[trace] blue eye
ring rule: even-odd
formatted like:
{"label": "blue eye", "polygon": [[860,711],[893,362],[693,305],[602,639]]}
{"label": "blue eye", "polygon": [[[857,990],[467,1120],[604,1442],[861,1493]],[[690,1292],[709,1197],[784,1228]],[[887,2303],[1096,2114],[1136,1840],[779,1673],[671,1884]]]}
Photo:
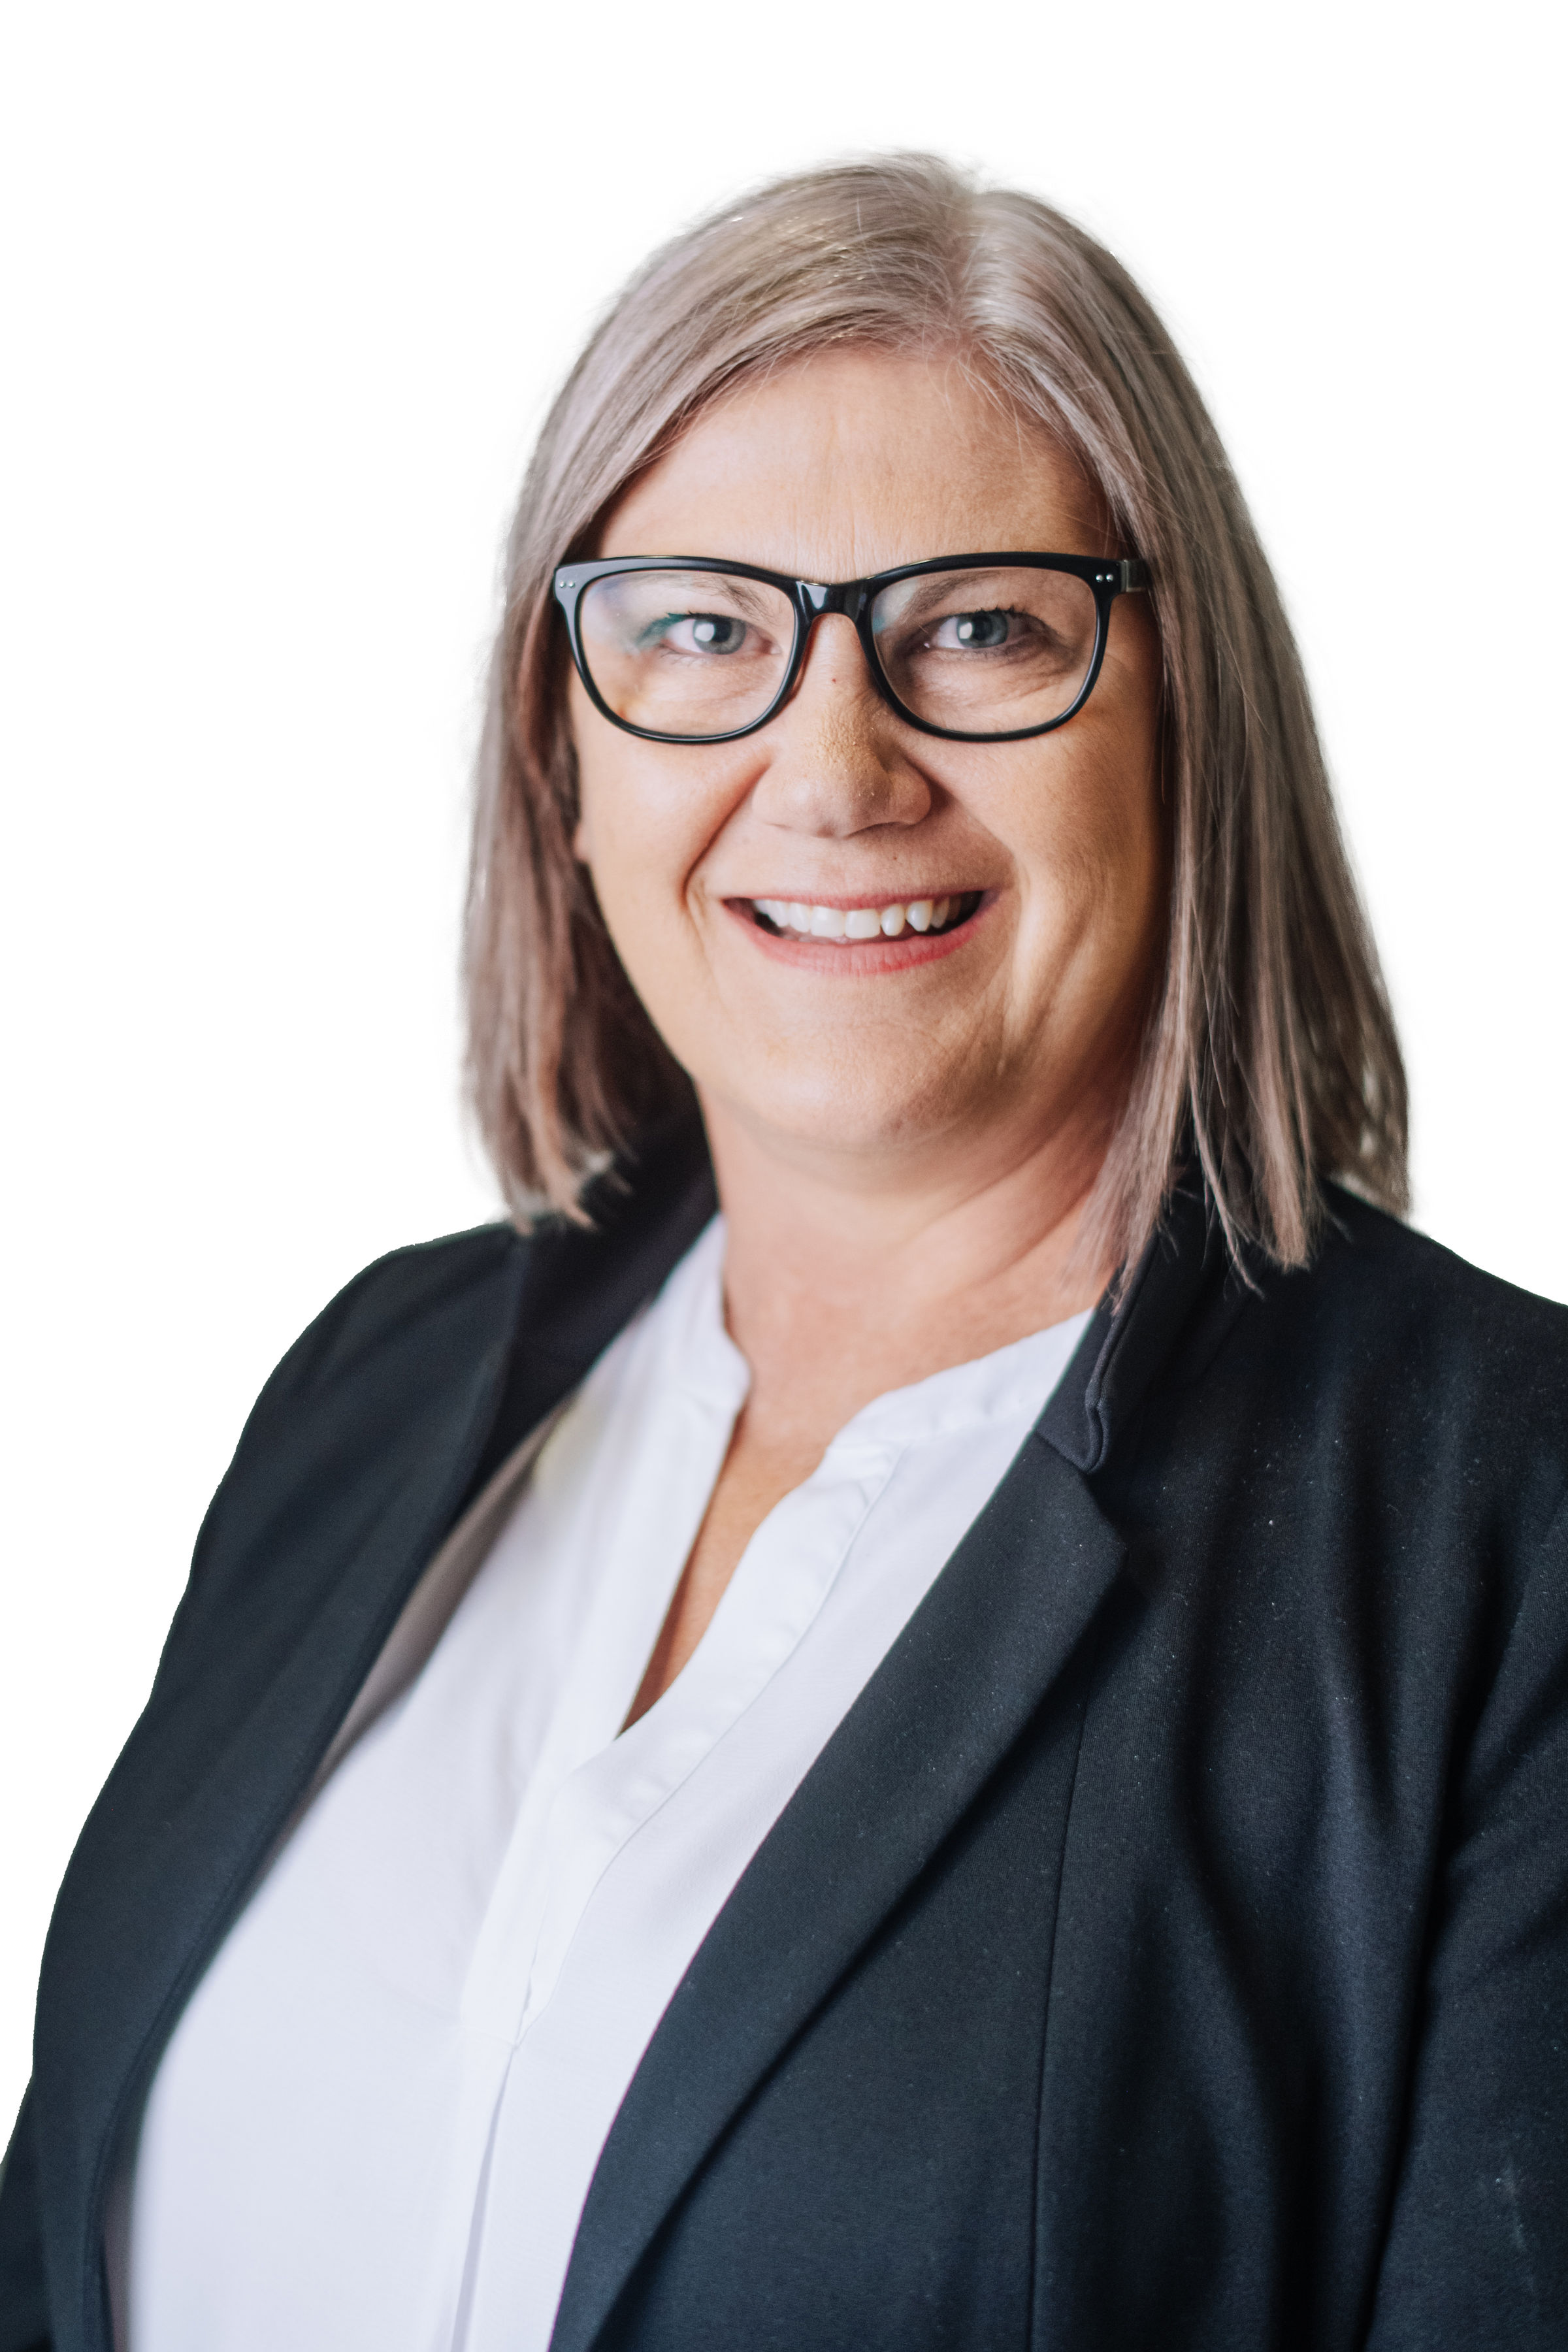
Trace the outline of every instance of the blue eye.
{"label": "blue eye", "polygon": [[736,650],[744,638],[746,625],[734,616],[699,614],[691,617],[691,632],[694,643],[707,650],[722,653]]}
{"label": "blue eye", "polygon": [[709,655],[730,655],[740,651],[747,636],[747,624],[738,616],[706,613],[678,613],[666,614],[642,631],[639,641],[644,646],[663,646],[679,652]]}
{"label": "blue eye", "polygon": [[1006,611],[992,610],[952,614],[946,617],[934,634],[936,643],[953,645],[965,649],[992,649],[1007,642],[1012,616]]}

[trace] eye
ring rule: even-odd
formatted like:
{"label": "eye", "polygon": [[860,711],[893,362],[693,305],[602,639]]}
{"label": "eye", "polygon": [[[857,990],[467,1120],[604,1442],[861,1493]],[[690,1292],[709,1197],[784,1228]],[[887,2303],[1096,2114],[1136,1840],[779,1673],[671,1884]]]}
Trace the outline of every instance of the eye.
{"label": "eye", "polygon": [[1016,616],[1005,611],[994,609],[947,614],[931,632],[928,642],[940,649],[991,650],[1007,643]]}
{"label": "eye", "polygon": [[644,644],[658,645],[682,654],[729,656],[742,650],[748,635],[748,625],[737,615],[709,613],[683,613],[665,615],[644,632]]}

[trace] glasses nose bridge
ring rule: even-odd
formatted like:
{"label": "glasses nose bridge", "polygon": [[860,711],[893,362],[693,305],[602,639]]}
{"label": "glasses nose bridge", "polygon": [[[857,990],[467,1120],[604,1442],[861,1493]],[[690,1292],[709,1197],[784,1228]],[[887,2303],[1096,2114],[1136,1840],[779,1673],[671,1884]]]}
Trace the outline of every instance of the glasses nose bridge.
{"label": "glasses nose bridge", "polygon": [[802,618],[797,661],[799,667],[804,667],[817,623],[828,616],[845,617],[858,634],[867,595],[865,585],[861,581],[834,583],[800,581],[796,583]]}
{"label": "glasses nose bridge", "polygon": [[[854,627],[858,638],[861,636],[860,624],[868,597],[864,582],[828,583],[802,581],[795,582],[801,612],[801,625],[793,680],[788,698],[793,700],[801,685],[816,625],[825,617],[844,617]],[[873,683],[880,688],[874,664],[869,664]]]}
{"label": "glasses nose bridge", "polygon": [[858,582],[831,583],[800,581],[796,584],[804,604],[804,614],[808,630],[817,620],[829,614],[840,614],[854,622],[858,621],[865,596],[864,583]]}

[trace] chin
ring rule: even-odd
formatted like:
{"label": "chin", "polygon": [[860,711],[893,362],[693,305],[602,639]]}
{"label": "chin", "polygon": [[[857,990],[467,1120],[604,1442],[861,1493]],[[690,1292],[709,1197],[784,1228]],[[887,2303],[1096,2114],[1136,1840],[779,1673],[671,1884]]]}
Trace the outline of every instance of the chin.
{"label": "chin", "polygon": [[909,1072],[904,1084],[881,1063],[869,1063],[862,1069],[847,1071],[842,1061],[816,1078],[802,1071],[790,1081],[758,1090],[753,1075],[743,1088],[714,1088],[710,1098],[754,1136],[778,1145],[848,1160],[861,1158],[885,1162],[889,1155],[927,1147],[964,1122],[965,1106],[957,1088],[933,1085],[930,1069]]}

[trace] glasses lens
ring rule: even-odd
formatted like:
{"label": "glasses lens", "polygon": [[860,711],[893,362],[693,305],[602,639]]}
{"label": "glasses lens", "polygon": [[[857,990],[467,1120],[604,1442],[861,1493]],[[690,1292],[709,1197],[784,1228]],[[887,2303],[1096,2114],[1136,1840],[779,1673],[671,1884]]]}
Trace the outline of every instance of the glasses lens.
{"label": "glasses lens", "polygon": [[585,589],[579,606],[579,635],[586,668],[603,702],[616,717],[656,734],[700,737],[724,735],[759,719],[776,697],[788,668],[795,625],[795,607],[786,593],[765,583],[726,573],[661,569],[606,575]]}
{"label": "glasses lens", "polygon": [[894,693],[913,716],[959,734],[994,735],[1041,727],[1064,715],[1075,703],[1089,673],[1096,641],[1097,612],[1092,588],[1073,574],[1032,567],[1003,567],[920,575],[883,589],[873,605],[872,621],[879,657]]}

